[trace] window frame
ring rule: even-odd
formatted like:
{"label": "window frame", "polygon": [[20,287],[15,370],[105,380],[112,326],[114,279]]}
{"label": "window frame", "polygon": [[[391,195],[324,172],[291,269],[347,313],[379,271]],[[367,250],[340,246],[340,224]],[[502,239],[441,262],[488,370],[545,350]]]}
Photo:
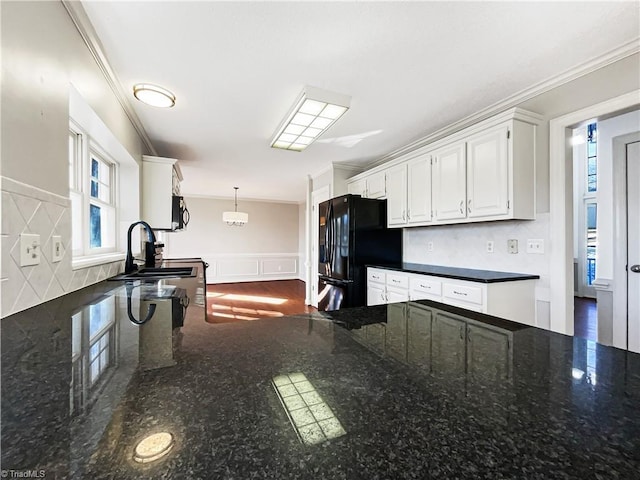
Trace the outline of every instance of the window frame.
{"label": "window frame", "polygon": [[[105,256],[110,257],[114,254],[120,254],[118,241],[119,237],[118,170],[118,163],[77,123],[70,119],[69,126],[69,144],[71,148],[71,140],[75,135],[75,156],[73,160],[69,157],[69,181],[70,197],[72,201],[72,263],[74,268],[81,268],[90,264],[106,263],[114,259],[105,260]],[[110,234],[112,245],[97,247],[91,247],[91,227],[90,212],[92,203],[105,211],[111,210],[112,219],[106,228],[111,230]],[[91,163],[94,158],[108,167],[109,195],[108,201],[93,197],[91,193]],[[79,212],[74,212],[73,204],[80,204]],[[81,233],[77,233],[77,223],[81,224]]]}

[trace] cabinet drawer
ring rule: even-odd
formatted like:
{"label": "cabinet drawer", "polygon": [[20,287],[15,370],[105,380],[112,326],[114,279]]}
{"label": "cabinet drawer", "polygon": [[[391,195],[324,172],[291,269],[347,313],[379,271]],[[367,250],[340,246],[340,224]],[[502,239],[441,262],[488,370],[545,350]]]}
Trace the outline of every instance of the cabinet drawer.
{"label": "cabinet drawer", "polygon": [[441,296],[442,292],[442,282],[438,280],[435,280],[430,277],[419,278],[421,276],[415,276],[410,279],[410,286],[411,290],[416,292],[425,293],[431,296]]}
{"label": "cabinet drawer", "polygon": [[387,286],[404,288],[408,289],[409,280],[407,275],[388,273],[386,275],[386,282]]}
{"label": "cabinet drawer", "polygon": [[443,295],[446,299],[450,299],[456,302],[472,303],[478,305],[483,305],[483,288],[467,285],[445,283],[443,287]]}
{"label": "cabinet drawer", "polygon": [[375,269],[367,269],[367,278],[368,282],[379,283],[380,283],[384,284],[386,280],[386,276],[385,273],[379,270]]}

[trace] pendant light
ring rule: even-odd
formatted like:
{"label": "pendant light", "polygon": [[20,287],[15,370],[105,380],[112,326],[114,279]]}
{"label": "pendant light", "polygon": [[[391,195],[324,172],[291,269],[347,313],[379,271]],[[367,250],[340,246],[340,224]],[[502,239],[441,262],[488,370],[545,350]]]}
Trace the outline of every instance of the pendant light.
{"label": "pendant light", "polygon": [[238,212],[237,207],[237,192],[240,187],[234,187],[235,207],[234,211],[229,211],[223,212],[223,220],[227,225],[232,226],[242,226],[248,222],[248,213],[242,212]]}

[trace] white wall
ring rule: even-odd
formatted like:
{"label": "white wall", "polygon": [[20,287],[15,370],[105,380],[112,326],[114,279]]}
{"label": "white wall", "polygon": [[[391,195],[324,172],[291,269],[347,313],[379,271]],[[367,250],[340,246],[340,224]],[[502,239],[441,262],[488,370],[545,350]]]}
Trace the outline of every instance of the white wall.
{"label": "white wall", "polygon": [[[61,235],[64,246],[69,248],[71,240],[71,219],[68,183],[68,140],[70,90],[72,85],[133,159],[138,163],[144,150],[142,142],[61,2],[1,2],[1,25],[2,87],[0,101],[1,132],[2,246],[0,291],[2,296],[1,313],[3,317],[111,276],[119,270],[120,262],[73,270],[71,266],[71,249],[66,248],[61,262],[51,262],[51,235]],[[20,233],[40,234],[43,258],[39,266],[20,267],[18,243]]]}
{"label": "white wall", "polygon": [[215,283],[299,278],[300,274],[299,234],[299,208],[298,204],[238,200],[238,210],[249,213],[249,222],[241,227],[228,226],[222,220],[222,212],[234,210],[234,200],[193,197],[186,197],[186,201],[191,217],[190,222],[186,231],[166,234],[165,258],[190,257],[201,257],[210,264],[207,274],[207,283]]}

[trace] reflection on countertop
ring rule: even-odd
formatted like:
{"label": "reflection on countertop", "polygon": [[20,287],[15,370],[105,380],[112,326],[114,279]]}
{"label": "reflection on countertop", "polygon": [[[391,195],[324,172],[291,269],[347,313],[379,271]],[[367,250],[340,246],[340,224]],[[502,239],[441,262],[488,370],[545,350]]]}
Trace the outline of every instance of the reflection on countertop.
{"label": "reflection on countertop", "polygon": [[[123,284],[104,282],[1,320],[2,359],[2,469],[47,471],[47,478],[137,479],[142,478],[307,478],[312,471],[314,478],[634,478],[640,466],[640,355],[427,301],[404,303],[223,324],[208,324],[200,313],[187,315],[181,325],[174,324],[172,302],[181,285],[154,284],[128,291]],[[156,304],[155,314],[145,325],[134,325],[127,316],[127,292],[135,312],[148,311],[148,303]]]}

